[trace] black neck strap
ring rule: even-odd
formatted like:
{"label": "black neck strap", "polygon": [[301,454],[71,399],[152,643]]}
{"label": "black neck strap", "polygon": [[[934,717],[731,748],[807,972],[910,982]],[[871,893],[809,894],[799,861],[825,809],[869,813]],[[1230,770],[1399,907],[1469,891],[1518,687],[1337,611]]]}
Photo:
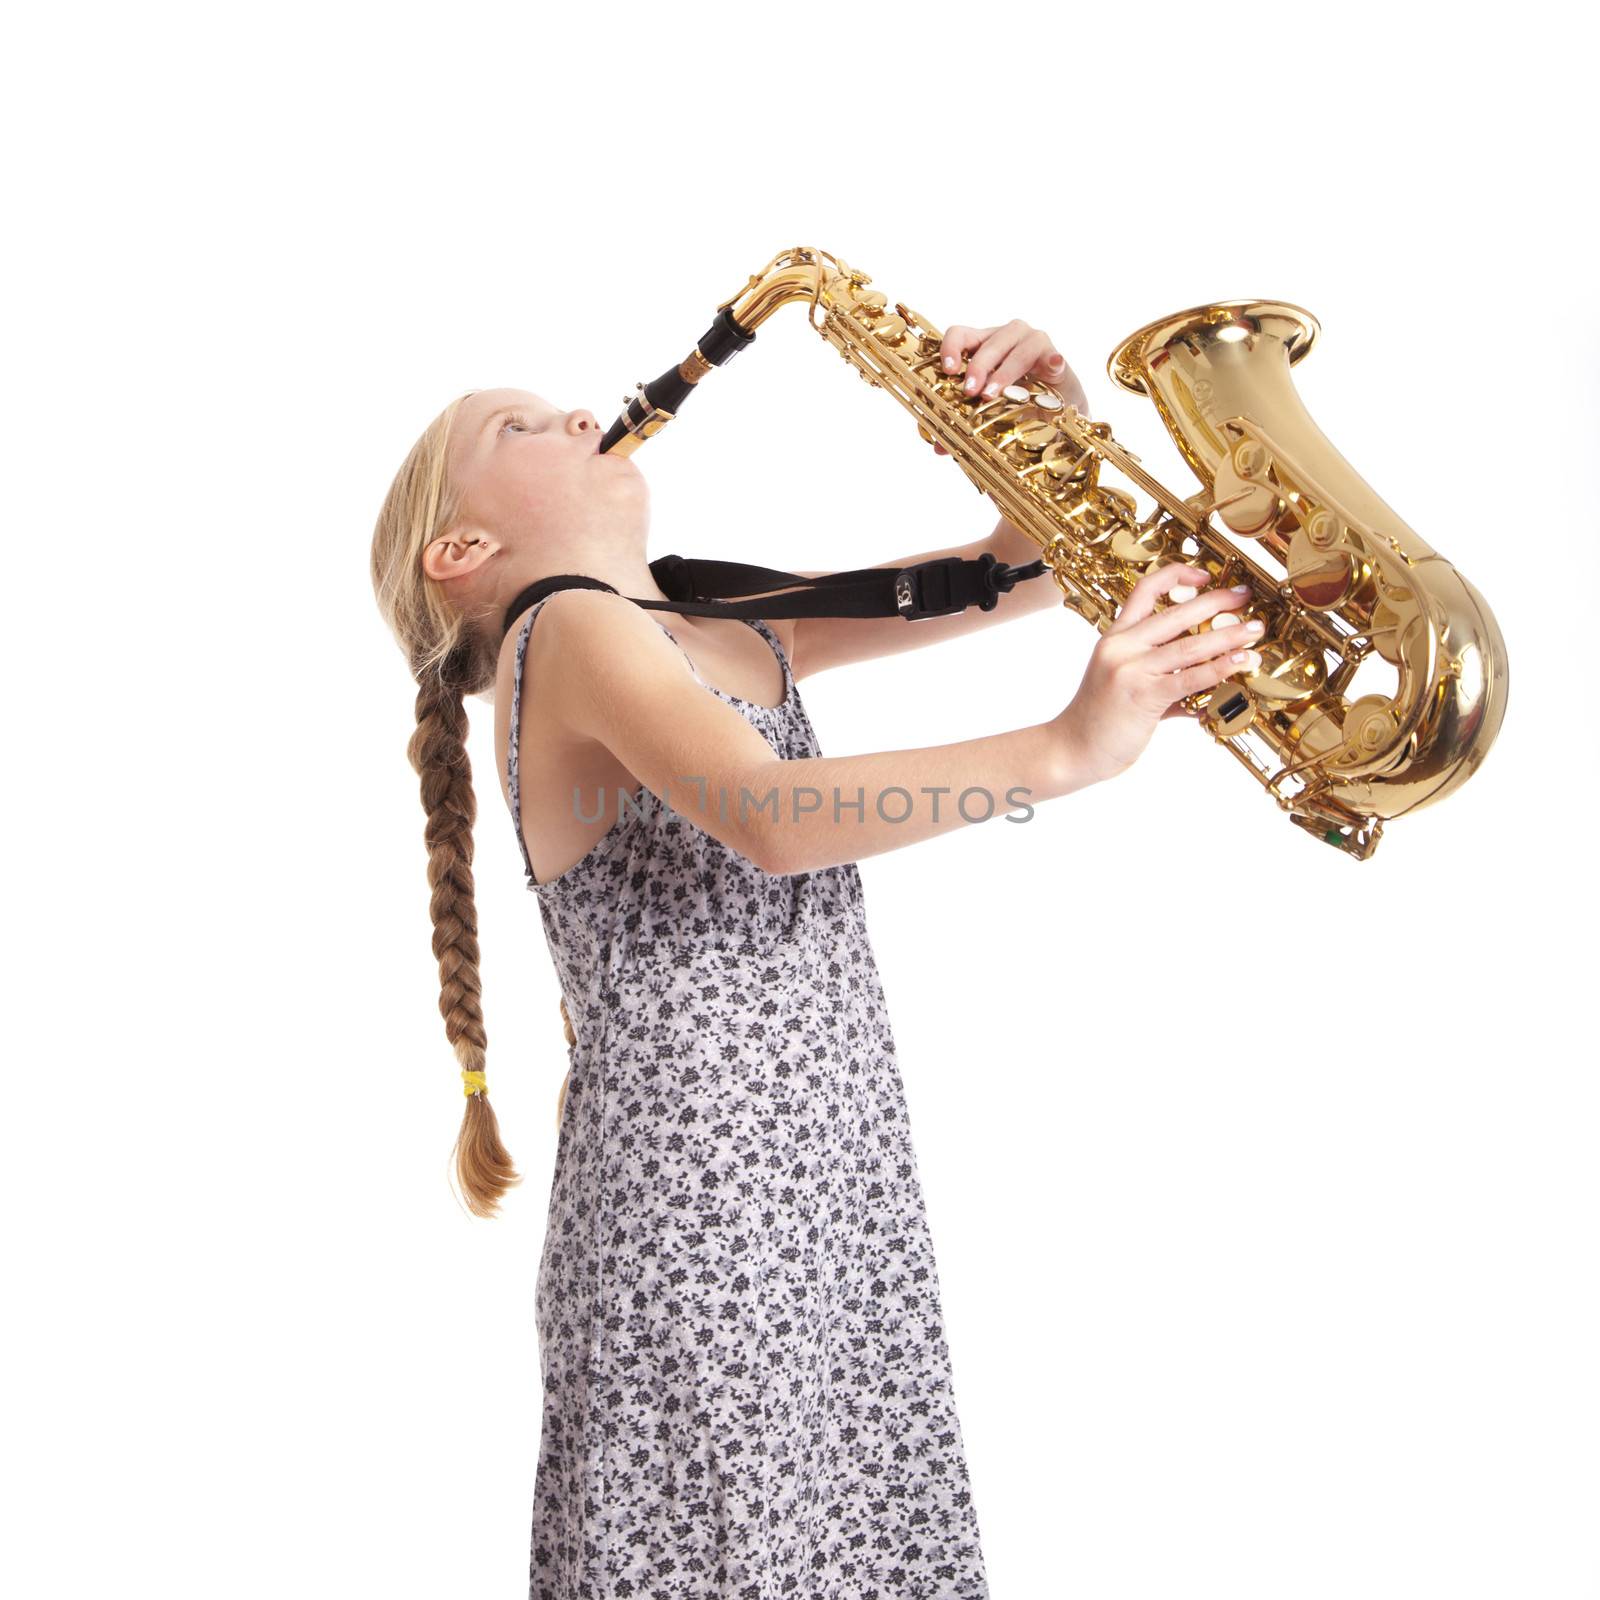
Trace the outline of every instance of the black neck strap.
{"label": "black neck strap", "polygon": [[[1013,568],[986,551],[977,558],[943,557],[901,568],[875,567],[834,573],[815,578],[743,563],[664,556],[649,564],[651,575],[668,600],[630,599],[642,607],[690,615],[750,619],[828,616],[868,618],[899,615],[910,621],[960,612],[975,604],[987,612],[1017,582],[1040,576],[1046,569],[1043,559]],[[563,588],[593,588],[616,592],[610,585],[583,574],[559,574],[535,581],[517,595],[505,612],[502,637],[521,613],[546,596]],[[774,594],[766,591],[795,585],[791,592]]]}

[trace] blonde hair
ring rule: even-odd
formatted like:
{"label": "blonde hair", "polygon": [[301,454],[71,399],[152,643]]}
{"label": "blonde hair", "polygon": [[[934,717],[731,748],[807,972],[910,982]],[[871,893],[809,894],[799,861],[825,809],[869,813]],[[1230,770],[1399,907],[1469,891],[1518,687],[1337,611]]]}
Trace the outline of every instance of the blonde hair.
{"label": "blonde hair", "polygon": [[407,455],[384,500],[373,534],[369,567],[379,609],[404,654],[417,685],[416,728],[406,751],[421,780],[434,950],[440,973],[440,1008],[449,1042],[466,1078],[466,1109],[453,1151],[457,1176],[467,1208],[478,1217],[496,1216],[504,1191],[522,1181],[505,1149],[483,1079],[486,1056],[472,860],[476,804],[467,749],[469,725],[464,699],[494,686],[498,645],[446,601],[442,586],[422,571],[422,554],[430,542],[449,531],[460,513],[461,496],[448,471],[447,454],[451,424],[465,394],[452,401],[428,426]]}

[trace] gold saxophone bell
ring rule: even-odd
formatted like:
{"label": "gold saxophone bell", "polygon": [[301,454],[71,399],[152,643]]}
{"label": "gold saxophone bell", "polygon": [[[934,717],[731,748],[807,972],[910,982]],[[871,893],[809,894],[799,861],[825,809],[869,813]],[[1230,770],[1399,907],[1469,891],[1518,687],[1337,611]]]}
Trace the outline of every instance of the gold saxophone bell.
{"label": "gold saxophone bell", "polygon": [[[1201,305],[1149,323],[1118,345],[1107,368],[1121,388],[1149,398],[1204,491],[1183,499],[1152,478],[1103,424],[1081,417],[1046,385],[1024,379],[991,398],[969,395],[940,367],[941,330],[869,286],[872,280],[823,250],[797,248],[782,252],[726,302],[695,352],[620,415],[601,447],[628,453],[667,424],[699,378],[750,342],[759,323],[792,300],[810,302],[812,325],[873,386],[890,392],[1012,524],[1038,543],[1068,606],[1104,633],[1140,576],[1170,562],[1201,566],[1218,585],[1249,584],[1252,598],[1237,613],[1266,624],[1253,644],[1261,665],[1185,701],[1203,727],[1250,772],[1294,822],[1359,860],[1372,855],[1386,821],[1430,805],[1459,787],[1480,765],[1500,729],[1508,693],[1508,666],[1502,634],[1480,593],[1383,502],[1320,431],[1300,401],[1290,373],[1319,336],[1317,320],[1298,306],[1259,299]],[[1143,519],[1129,493],[1099,484],[1106,464],[1156,502]]]}

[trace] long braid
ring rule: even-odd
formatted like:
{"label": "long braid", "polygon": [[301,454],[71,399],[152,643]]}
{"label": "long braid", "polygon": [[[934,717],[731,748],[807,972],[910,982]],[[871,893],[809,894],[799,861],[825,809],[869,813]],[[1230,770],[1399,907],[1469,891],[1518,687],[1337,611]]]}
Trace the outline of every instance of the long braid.
{"label": "long braid", "polygon": [[[434,949],[440,972],[439,1006],[467,1093],[465,1115],[452,1152],[462,1194],[472,1214],[493,1217],[506,1190],[521,1182],[503,1142],[487,1095],[486,1054],[472,860],[476,804],[467,745],[469,724],[464,697],[494,690],[499,639],[484,618],[469,617],[424,570],[424,555],[432,539],[456,527],[462,511],[461,490],[447,469],[451,425],[466,393],[449,403],[412,446],[387,493],[372,536],[370,573],[378,606],[405,657],[416,686],[416,726],[407,753],[421,780]],[[575,1038],[563,1005],[563,1020],[570,1046]],[[567,1092],[563,1082],[557,1117]]]}
{"label": "long braid", "polygon": [[[476,803],[467,744],[469,721],[464,701],[466,677],[459,650],[421,680],[416,700],[417,727],[408,745],[408,755],[421,780],[433,928],[432,947],[439,963],[441,989],[439,1003],[449,1040],[464,1073],[484,1074],[487,1042],[481,1003],[480,957],[472,865]],[[505,1190],[521,1182],[500,1136],[497,1120],[480,1077],[466,1079],[466,1110],[454,1149],[458,1179],[469,1211],[481,1217],[495,1216]]]}

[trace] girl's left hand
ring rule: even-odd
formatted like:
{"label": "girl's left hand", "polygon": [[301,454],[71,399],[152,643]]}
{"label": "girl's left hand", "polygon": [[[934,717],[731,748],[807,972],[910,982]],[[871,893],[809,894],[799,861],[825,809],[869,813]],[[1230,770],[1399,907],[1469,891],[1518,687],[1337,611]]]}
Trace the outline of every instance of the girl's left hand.
{"label": "girl's left hand", "polygon": [[[1088,403],[1080,382],[1047,334],[1018,319],[1001,326],[980,328],[954,324],[945,331],[941,344],[941,365],[946,375],[959,371],[965,361],[964,393],[973,397],[980,392],[991,397],[1023,376],[1032,376],[1056,390],[1064,402],[1075,407],[1081,417],[1088,417]],[[934,448],[939,455],[949,453],[935,442]]]}

